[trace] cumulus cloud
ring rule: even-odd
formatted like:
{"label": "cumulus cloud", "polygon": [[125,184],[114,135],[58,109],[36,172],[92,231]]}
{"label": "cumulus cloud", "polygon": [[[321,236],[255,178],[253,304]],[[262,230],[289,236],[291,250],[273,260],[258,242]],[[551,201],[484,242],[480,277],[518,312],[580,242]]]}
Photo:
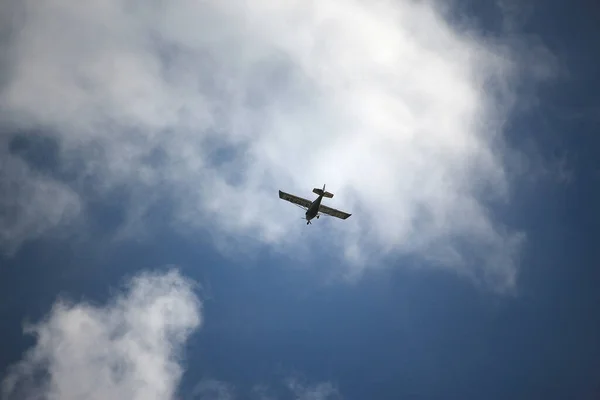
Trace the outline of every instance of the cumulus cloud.
{"label": "cumulus cloud", "polygon": [[[173,228],[187,231],[208,228],[220,245],[249,236],[261,243],[288,250],[307,244],[319,243],[326,231],[315,233],[320,239],[307,239],[298,209],[277,199],[278,188],[303,196],[324,182],[336,196],[327,204],[354,213],[350,219],[329,224],[326,245],[338,251],[355,276],[385,255],[411,255],[482,279],[499,289],[513,287],[523,234],[495,220],[488,201],[508,201],[510,184],[503,162],[501,128],[510,111],[519,68],[509,48],[456,29],[445,20],[434,2],[338,0],[304,1],[156,1],[92,0],[79,4],[57,0],[21,0],[1,5],[15,16],[0,100],[6,125],[39,129],[59,144],[61,168],[77,171],[74,178],[62,183],[74,198],[92,181],[95,195],[118,189],[130,193],[127,226],[135,232],[154,203],[166,199],[174,203]],[[42,207],[41,216],[55,215]]]}
{"label": "cumulus cloud", "polygon": [[86,399],[173,399],[183,370],[178,359],[180,349],[192,331],[199,327],[202,321],[201,305],[192,290],[192,285],[174,269],[165,273],[145,273],[135,277],[130,283],[127,291],[119,295],[108,305],[100,306],[83,303],[75,304],[64,301],[57,302],[45,320],[26,329],[37,337],[35,346],[26,353],[21,361],[10,369],[2,384],[3,399],[55,399],[59,400]]}
{"label": "cumulus cloud", "polygon": [[181,353],[183,346],[193,332],[201,327],[203,321],[202,304],[194,293],[194,283],[181,275],[176,268],[162,272],[145,272],[133,277],[122,291],[117,293],[106,305],[95,305],[84,302],[77,303],[59,299],[45,318],[37,323],[26,326],[26,332],[35,336],[36,341],[19,362],[9,367],[1,383],[2,399],[70,400],[79,399],[144,399],[235,400],[240,392],[251,398],[265,399],[331,400],[341,398],[338,389],[329,382],[312,382],[294,377],[284,380],[283,390],[277,386],[275,392],[272,386],[258,385],[247,391],[238,389],[231,383],[205,377],[182,395],[179,385],[184,371],[181,361]]}

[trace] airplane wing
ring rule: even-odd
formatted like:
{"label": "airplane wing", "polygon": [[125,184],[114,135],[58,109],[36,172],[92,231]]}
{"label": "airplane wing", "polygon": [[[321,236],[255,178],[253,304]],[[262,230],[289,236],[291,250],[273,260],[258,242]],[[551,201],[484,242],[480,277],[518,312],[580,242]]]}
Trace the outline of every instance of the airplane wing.
{"label": "airplane wing", "polygon": [[352,215],[348,213],[335,209],[322,205],[321,204],[318,211],[324,214],[342,219],[346,219]]}
{"label": "airplane wing", "polygon": [[300,206],[304,208],[309,208],[312,203],[312,202],[306,199],[293,195],[284,192],[280,190],[279,191],[279,198]]}

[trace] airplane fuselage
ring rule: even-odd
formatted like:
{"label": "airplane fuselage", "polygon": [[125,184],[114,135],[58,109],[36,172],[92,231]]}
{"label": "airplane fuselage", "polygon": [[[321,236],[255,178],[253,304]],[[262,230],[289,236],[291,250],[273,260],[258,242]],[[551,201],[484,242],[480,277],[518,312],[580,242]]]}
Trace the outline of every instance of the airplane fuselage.
{"label": "airplane fuselage", "polygon": [[311,219],[318,217],[319,208],[323,197],[323,194],[319,195],[311,204],[311,205],[307,210],[305,214],[305,217],[307,221],[307,224],[309,224]]}

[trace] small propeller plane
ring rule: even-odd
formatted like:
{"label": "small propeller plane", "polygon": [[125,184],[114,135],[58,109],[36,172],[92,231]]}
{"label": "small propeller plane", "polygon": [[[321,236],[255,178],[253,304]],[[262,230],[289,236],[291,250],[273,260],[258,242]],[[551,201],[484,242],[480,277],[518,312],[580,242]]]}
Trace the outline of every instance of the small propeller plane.
{"label": "small propeller plane", "polygon": [[346,220],[351,214],[328,207],[321,204],[323,197],[329,198],[333,198],[333,194],[329,192],[325,191],[325,184],[322,189],[316,188],[312,191],[319,196],[313,201],[311,201],[279,190],[279,198],[290,202],[306,210],[305,217],[307,224],[311,224],[311,219],[315,218],[319,219],[320,214],[324,214]]}

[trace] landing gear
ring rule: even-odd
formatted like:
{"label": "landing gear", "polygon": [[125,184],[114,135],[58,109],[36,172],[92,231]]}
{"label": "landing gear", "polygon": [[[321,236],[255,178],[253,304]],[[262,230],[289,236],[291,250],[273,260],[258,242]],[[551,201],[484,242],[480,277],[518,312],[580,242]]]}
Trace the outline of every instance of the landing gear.
{"label": "landing gear", "polygon": [[[308,220],[307,218],[307,225],[312,224],[311,220]],[[319,215],[316,215],[316,218],[319,219]]]}

